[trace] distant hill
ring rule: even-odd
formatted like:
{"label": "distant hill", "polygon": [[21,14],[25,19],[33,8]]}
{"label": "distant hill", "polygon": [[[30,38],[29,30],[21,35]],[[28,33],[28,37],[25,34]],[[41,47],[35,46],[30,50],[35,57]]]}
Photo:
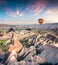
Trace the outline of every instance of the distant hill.
{"label": "distant hill", "polygon": [[46,29],[50,28],[48,29],[58,28],[58,23],[47,23],[40,25],[41,24],[36,24],[24,25],[17,25],[20,27],[32,28],[38,28],[42,29]]}
{"label": "distant hill", "polygon": [[4,24],[0,24],[0,29],[5,29],[16,26],[14,25]]}
{"label": "distant hill", "polygon": [[14,25],[4,24],[0,24],[0,28],[3,27],[12,27],[25,28],[34,28],[45,29],[49,29],[58,28],[58,23],[46,23],[41,25],[39,24],[31,24],[23,25],[25,24],[21,25]]}

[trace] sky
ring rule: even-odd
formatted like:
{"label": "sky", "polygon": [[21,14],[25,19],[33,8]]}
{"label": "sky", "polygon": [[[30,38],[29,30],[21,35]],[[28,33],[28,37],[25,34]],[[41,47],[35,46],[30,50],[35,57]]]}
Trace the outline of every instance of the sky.
{"label": "sky", "polygon": [[58,0],[0,0],[0,23],[4,24],[2,23],[7,24],[38,24],[38,20],[39,18],[43,18],[44,19],[44,23],[58,23]]}

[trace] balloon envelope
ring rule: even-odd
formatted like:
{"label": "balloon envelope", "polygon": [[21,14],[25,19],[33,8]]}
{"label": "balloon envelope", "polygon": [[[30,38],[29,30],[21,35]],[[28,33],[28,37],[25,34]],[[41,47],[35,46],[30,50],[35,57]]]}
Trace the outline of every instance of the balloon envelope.
{"label": "balloon envelope", "polygon": [[42,18],[38,19],[38,23],[42,24],[44,21],[44,19],[40,19]]}

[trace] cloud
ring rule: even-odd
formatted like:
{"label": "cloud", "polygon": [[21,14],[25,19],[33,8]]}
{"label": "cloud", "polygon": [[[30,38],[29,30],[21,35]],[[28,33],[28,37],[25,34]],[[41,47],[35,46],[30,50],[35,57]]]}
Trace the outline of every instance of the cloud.
{"label": "cloud", "polygon": [[39,0],[34,4],[32,4],[28,5],[26,9],[29,10],[30,13],[34,13],[34,16],[36,16],[43,11],[46,6],[47,2],[47,0]]}
{"label": "cloud", "polygon": [[21,12],[19,12],[21,11],[17,9],[15,12],[11,10],[7,10],[6,14],[7,12],[7,16],[8,15],[13,18],[20,17],[18,16],[23,16],[25,15]]}
{"label": "cloud", "polygon": [[[58,22],[58,15],[51,15],[45,18],[47,20],[46,23],[48,20],[49,23],[53,22],[54,24],[54,22]],[[50,21],[51,22],[49,22],[49,21]]]}
{"label": "cloud", "polygon": [[58,7],[54,7],[56,8],[48,8],[45,12],[46,16],[47,14],[46,19],[47,19],[51,21],[52,22],[58,22],[58,14],[57,16],[58,12]]}
{"label": "cloud", "polygon": [[56,8],[49,8],[46,10],[46,14],[54,14],[52,15],[57,14],[58,14],[58,7],[54,7]]}
{"label": "cloud", "polygon": [[13,24],[17,25],[22,24],[20,25],[25,24],[36,24],[36,21],[29,19],[31,20],[26,20],[14,19],[8,20],[4,19],[0,19],[1,22],[0,23],[4,24],[2,23],[7,24],[15,25]]}

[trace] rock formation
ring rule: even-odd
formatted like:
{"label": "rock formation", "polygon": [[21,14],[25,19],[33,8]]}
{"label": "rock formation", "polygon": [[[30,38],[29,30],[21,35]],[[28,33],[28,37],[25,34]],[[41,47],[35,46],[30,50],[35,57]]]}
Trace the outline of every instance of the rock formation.
{"label": "rock formation", "polygon": [[[54,65],[58,63],[58,48],[56,46],[56,42],[53,41],[47,38],[47,35],[46,37],[41,35],[35,36],[34,38],[34,35],[30,33],[27,33],[24,35],[25,34],[20,35],[20,39],[19,36],[19,34],[16,34],[16,33],[12,31],[11,33],[10,31],[11,37],[11,39],[7,42],[12,41],[9,43],[11,43],[9,48],[7,52],[6,51],[3,65],[40,65],[42,63],[52,63]],[[29,40],[28,42],[29,44],[33,44],[34,45],[30,45],[29,47],[23,47],[20,41],[19,40],[23,38],[28,37],[29,36]],[[29,35],[30,34],[30,37]]]}

